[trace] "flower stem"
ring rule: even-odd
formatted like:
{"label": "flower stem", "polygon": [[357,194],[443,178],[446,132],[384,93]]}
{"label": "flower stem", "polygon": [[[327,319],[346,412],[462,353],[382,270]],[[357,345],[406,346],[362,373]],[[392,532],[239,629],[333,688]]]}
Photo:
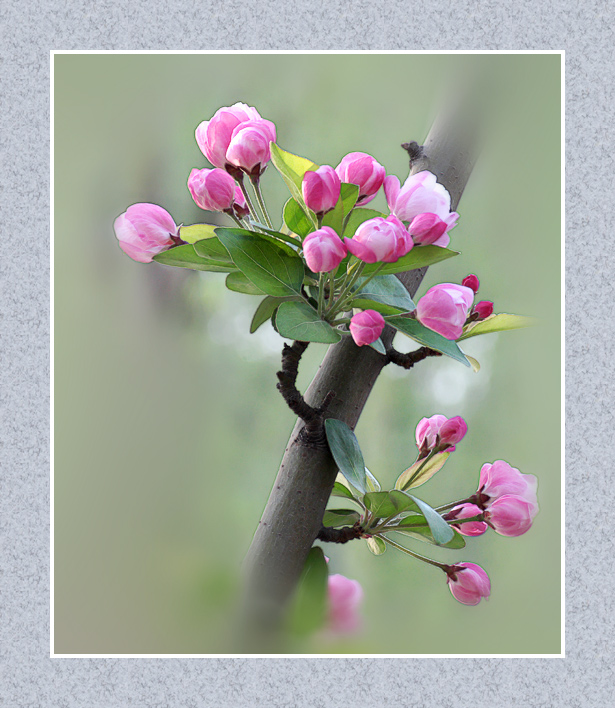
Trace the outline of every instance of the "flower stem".
{"label": "flower stem", "polygon": [[397,543],[391,540],[385,536],[378,536],[381,538],[387,543],[399,550],[417,559],[437,567],[446,572],[449,566],[446,564],[439,563],[433,560],[413,552]]}
{"label": "flower stem", "polygon": [[239,179],[235,179],[238,183],[244,197],[252,218],[253,220],[258,221],[260,220],[260,217],[258,216],[245,185],[243,175]]}
{"label": "flower stem", "polygon": [[356,281],[360,276],[365,266],[364,262],[359,261],[355,271],[349,278],[346,285],[343,288],[334,304],[327,314],[329,314],[331,318],[338,312],[343,309],[346,304],[346,299]]}
{"label": "flower stem", "polygon": [[324,306],[324,287],[327,274],[321,271],[319,278],[318,287],[318,315],[322,318]]}
{"label": "flower stem", "polygon": [[270,229],[273,229],[272,223],[269,216],[261,191],[258,177],[251,177],[251,181],[256,195],[257,200],[261,209],[267,225]]}
{"label": "flower stem", "polygon": [[465,499],[452,502],[435,508],[437,512],[446,511],[455,507],[455,506],[467,503],[476,503],[476,495],[472,495],[472,496]]}

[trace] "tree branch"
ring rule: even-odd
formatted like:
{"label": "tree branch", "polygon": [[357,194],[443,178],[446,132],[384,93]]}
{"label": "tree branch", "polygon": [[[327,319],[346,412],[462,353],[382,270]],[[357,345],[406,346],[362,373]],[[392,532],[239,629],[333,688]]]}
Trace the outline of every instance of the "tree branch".
{"label": "tree branch", "polygon": [[[309,447],[302,443],[303,420],[298,420],[292,433],[271,493],[246,558],[246,589],[240,625],[242,651],[276,651],[279,628],[287,602],[295,587],[310,548],[321,531],[323,514],[338,471],[327,447]],[[319,410],[327,399],[329,406],[324,417],[334,417],[345,422],[353,429],[381,370],[388,363],[387,358],[370,347],[357,347],[350,337],[330,346],[318,371],[303,399],[307,406]],[[464,120],[471,106],[457,105],[442,112],[432,128],[421,151],[415,150],[411,156],[412,173],[429,169],[448,190],[452,200],[451,209],[456,208],[475,161],[475,143],[472,137],[477,121],[474,115],[471,120]],[[414,296],[426,271],[422,268],[397,275],[410,294]],[[390,348],[396,330],[386,326],[382,336],[385,348]],[[330,400],[329,391],[336,391],[336,397]]]}

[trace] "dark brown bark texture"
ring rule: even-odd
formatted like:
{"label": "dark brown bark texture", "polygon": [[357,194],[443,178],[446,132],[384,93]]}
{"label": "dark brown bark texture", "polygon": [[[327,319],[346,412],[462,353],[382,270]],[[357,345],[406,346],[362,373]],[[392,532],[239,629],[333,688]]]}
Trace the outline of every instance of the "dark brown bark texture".
{"label": "dark brown bark texture", "polygon": [[[298,420],[286,448],[277,477],[246,558],[246,590],[242,618],[243,650],[263,652],[275,635],[290,597],[300,576],[308,552],[321,529],[323,515],[338,470],[326,446],[311,444],[301,432],[305,422]],[[305,396],[308,406],[319,409],[330,391],[336,394],[328,403],[324,416],[340,419],[354,429],[380,372],[388,359],[370,347],[357,347],[351,338],[344,338],[340,343],[330,346]],[[451,193],[452,209],[456,208],[473,166],[475,153],[472,122],[461,118],[460,112],[443,111],[433,126],[421,151],[409,150],[412,174],[428,168]],[[427,269],[421,269],[400,274],[399,278],[413,297],[416,293]],[[388,326],[383,333],[385,348],[391,346],[394,331]]]}

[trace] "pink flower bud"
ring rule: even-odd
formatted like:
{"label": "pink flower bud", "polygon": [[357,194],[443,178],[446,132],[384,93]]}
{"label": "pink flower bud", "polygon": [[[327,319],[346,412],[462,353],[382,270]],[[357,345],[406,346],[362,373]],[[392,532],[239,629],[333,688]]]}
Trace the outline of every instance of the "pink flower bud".
{"label": "pink flower bud", "polygon": [[270,148],[270,143],[276,141],[276,133],[275,126],[272,122],[265,120],[254,120],[241,123],[233,130],[226,154],[226,161],[250,174],[261,174],[271,157]]}
{"label": "pink flower bud", "polygon": [[336,168],[336,172],[342,182],[357,185],[359,188],[359,197],[356,204],[358,206],[362,206],[373,200],[383,183],[386,174],[385,168],[381,165],[371,156],[365,153],[359,152],[354,152],[345,156]]}
{"label": "pink flower bud", "polygon": [[309,234],[303,241],[303,253],[307,264],[311,271],[315,273],[320,272],[328,272],[337,268],[347,253],[347,248],[337,234],[332,228],[326,226]]}
{"label": "pink flower bud", "polygon": [[416,430],[416,444],[422,454],[424,454],[438,446],[451,452],[455,450],[454,445],[462,440],[467,431],[467,425],[464,419],[459,416],[449,419],[442,415],[435,415],[428,418],[424,418],[419,421]]}
{"label": "pink flower bud", "polygon": [[337,174],[333,168],[327,165],[324,165],[314,171],[307,171],[304,175],[302,183],[302,194],[305,202],[309,209],[321,215],[333,209],[337,203],[340,197],[341,183]]}
{"label": "pink flower bud", "polygon": [[450,196],[444,186],[438,183],[435,175],[428,171],[422,171],[409,176],[402,188],[397,177],[390,175],[384,181],[384,189],[390,211],[403,221],[411,222],[418,215],[427,213],[435,215],[445,221],[452,219],[447,230],[453,227],[458,215],[450,212]]}
{"label": "pink flower bud", "polygon": [[232,106],[220,108],[210,121],[204,121],[196,128],[195,135],[199,147],[205,156],[215,167],[224,168],[227,162],[226,153],[230,144],[233,131],[239,124],[261,119],[260,115],[256,109],[240,102]]}
{"label": "pink flower bud", "polygon": [[378,217],[364,222],[358,227],[355,235],[351,238],[346,237],[345,242],[349,251],[358,258],[366,263],[385,262],[395,262],[413,248],[413,242],[402,222],[392,215],[386,218]]}
{"label": "pink flower bud", "polygon": [[485,518],[498,534],[510,537],[520,536],[528,531],[532,525],[534,519],[539,510],[538,504],[519,496],[507,494],[499,497],[489,505],[485,512]]}
{"label": "pink flower bud", "polygon": [[478,320],[482,320],[485,319],[493,314],[494,307],[493,302],[487,301],[481,301],[476,304],[472,310],[472,313],[478,314]]}
{"label": "pink flower bud", "polygon": [[479,280],[477,276],[473,274],[469,274],[469,275],[465,277],[462,281],[462,285],[469,288],[473,290],[475,294],[478,292],[480,285]]}
{"label": "pink flower bud", "polygon": [[[469,503],[456,506],[444,517],[448,520],[459,520],[474,517],[480,515],[483,511],[477,506]],[[467,523],[455,524],[455,529],[463,535],[472,537],[484,534],[488,530],[488,525],[483,521],[472,521]]]}
{"label": "pink flower bud", "polygon": [[368,345],[376,341],[380,336],[385,325],[385,321],[381,314],[373,310],[365,310],[354,315],[351,320],[349,327],[353,339],[358,346]]}
{"label": "pink flower bud", "polygon": [[446,233],[455,226],[458,216],[456,213],[452,213],[445,219],[441,219],[438,215],[431,213],[423,213],[415,217],[409,225],[408,230],[416,244],[427,245],[435,245],[441,247],[446,247],[450,242],[450,238]]}
{"label": "pink flower bud", "polygon": [[505,495],[512,495],[521,497],[530,503],[537,506],[537,498],[536,494],[537,484],[537,478],[530,474],[524,474],[504,461],[498,460],[491,464],[487,463],[481,467],[478,494],[480,498],[480,504],[485,508],[489,508],[495,500]]}
{"label": "pink flower bud", "polygon": [[121,249],[129,256],[139,262],[146,263],[151,262],[154,256],[166,250],[177,243],[178,228],[169,213],[160,206],[147,203],[139,203],[131,206],[114,221],[114,230]]}
{"label": "pink flower bud", "polygon": [[213,211],[224,211],[230,208],[234,201],[236,186],[234,179],[223,169],[216,168],[214,169],[193,169],[188,179],[188,188],[195,202],[201,209]]}
{"label": "pink flower bud", "polygon": [[328,601],[329,605],[328,618],[328,629],[332,632],[338,634],[349,634],[355,632],[360,628],[361,620],[359,608],[363,598],[363,589],[358,581],[349,579],[342,575],[336,574],[328,576]]}
{"label": "pink flower bud", "polygon": [[455,340],[461,336],[466,319],[474,297],[474,293],[470,288],[460,285],[447,283],[434,286],[417,302],[417,319],[425,326],[450,340]]}
{"label": "pink flower bud", "polygon": [[478,605],[482,598],[488,599],[491,589],[489,577],[484,569],[473,563],[463,562],[454,564],[448,574],[447,581],[454,598],[463,604],[470,605]]}
{"label": "pink flower bud", "polygon": [[239,186],[235,186],[234,198],[234,202],[232,206],[234,214],[236,218],[241,219],[245,217],[249,214],[249,210],[247,206],[245,198]]}

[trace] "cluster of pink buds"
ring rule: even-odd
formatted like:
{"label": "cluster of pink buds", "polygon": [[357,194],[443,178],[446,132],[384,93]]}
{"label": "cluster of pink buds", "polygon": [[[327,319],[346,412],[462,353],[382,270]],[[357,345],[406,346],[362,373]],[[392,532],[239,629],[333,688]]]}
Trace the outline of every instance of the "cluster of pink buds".
{"label": "cluster of pink buds", "polygon": [[446,452],[454,452],[456,444],[460,442],[467,433],[467,425],[461,415],[448,419],[443,415],[438,414],[427,418],[420,419],[416,429],[416,443],[419,450],[419,460],[432,453]]}

